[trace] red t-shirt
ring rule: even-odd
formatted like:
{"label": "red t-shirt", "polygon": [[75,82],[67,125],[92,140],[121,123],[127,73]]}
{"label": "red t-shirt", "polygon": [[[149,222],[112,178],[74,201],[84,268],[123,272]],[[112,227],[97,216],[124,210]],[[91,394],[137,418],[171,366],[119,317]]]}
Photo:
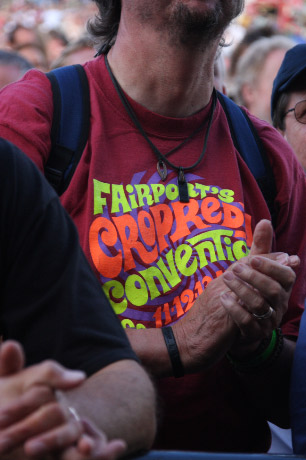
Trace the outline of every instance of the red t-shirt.
{"label": "red t-shirt", "polygon": [[[186,174],[189,185],[190,203],[181,203],[178,198],[177,173],[169,168],[166,180],[162,181],[157,172],[157,159],[151,148],[130,120],[114,88],[101,56],[85,65],[90,87],[91,119],[89,138],[85,150],[69,187],[62,197],[62,202],[78,226],[82,247],[124,327],[142,328],[166,326],[178,320],[190,309],[195,299],[210,281],[221,274],[232,263],[247,254],[255,225],[261,218],[269,218],[269,211],[254,178],[234,147],[225,115],[218,102],[204,158],[194,170]],[[265,422],[250,406],[230,365],[225,360],[208,371],[178,379],[161,379],[158,384],[164,418],[156,448],[226,451],[263,451],[269,448],[269,431]],[[284,139],[267,124],[252,117],[271,162],[278,190],[276,199],[279,210],[273,250],[299,254],[303,262],[283,325],[283,333],[296,336],[305,293],[305,231],[306,213],[304,203],[306,188],[304,173]],[[42,170],[50,149],[50,129],[52,118],[52,96],[49,82],[43,74],[35,70],[27,73],[23,80],[2,90],[0,100],[0,135],[14,143],[33,159]],[[158,115],[130,100],[138,119],[153,143],[165,154],[189,136],[207,117],[211,105],[190,117],[176,119]],[[202,150],[206,127],[189,142],[169,157],[176,166],[189,166],[197,160]]]}

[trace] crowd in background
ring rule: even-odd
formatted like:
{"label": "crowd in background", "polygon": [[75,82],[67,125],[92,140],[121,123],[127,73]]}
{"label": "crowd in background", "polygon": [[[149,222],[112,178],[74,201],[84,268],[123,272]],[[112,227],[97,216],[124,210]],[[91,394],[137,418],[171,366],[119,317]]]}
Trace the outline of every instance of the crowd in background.
{"label": "crowd in background", "polygon": [[[87,0],[72,0],[45,1],[37,0],[33,1],[15,0],[8,2],[5,2],[0,11],[0,50],[2,54],[0,58],[0,64],[13,60],[10,55],[12,51],[26,59],[30,65],[44,71],[63,65],[86,61],[94,56],[93,42],[89,39],[86,29],[86,24],[89,18],[95,15],[96,9],[94,2]],[[79,53],[74,60],[74,53]],[[67,59],[72,54],[71,60]]]}

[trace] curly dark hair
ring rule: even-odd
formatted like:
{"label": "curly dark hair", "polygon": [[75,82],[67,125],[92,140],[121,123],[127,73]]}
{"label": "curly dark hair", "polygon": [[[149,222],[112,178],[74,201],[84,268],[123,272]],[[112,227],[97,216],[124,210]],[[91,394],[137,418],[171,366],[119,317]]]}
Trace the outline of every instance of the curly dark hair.
{"label": "curly dark hair", "polygon": [[93,19],[88,22],[87,28],[89,32],[92,36],[94,40],[95,44],[99,49],[101,53],[106,54],[114,43],[117,35],[121,12],[121,0],[94,0],[98,8],[99,12]]}

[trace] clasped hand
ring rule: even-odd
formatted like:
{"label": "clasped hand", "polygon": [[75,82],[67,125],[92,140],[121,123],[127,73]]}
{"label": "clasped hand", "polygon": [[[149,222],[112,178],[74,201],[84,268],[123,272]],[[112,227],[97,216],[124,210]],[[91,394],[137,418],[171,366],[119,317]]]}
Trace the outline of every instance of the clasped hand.
{"label": "clasped hand", "polygon": [[[238,357],[243,357],[257,349],[263,339],[270,337],[274,328],[279,326],[283,317],[287,310],[289,300],[296,276],[294,270],[299,264],[299,258],[282,253],[271,253],[273,231],[270,221],[262,220],[257,225],[254,232],[253,243],[249,255],[231,265],[222,275],[210,282],[189,311],[182,319],[174,325],[174,329],[185,371],[192,372],[209,367],[217,362],[228,352]],[[264,319],[257,318],[263,315]]]}
{"label": "clasped hand", "polygon": [[108,441],[104,433],[100,431],[89,421],[78,417],[74,411],[70,409],[68,401],[64,395],[66,391],[82,384],[86,378],[83,372],[67,370],[55,362],[49,361],[24,369],[24,358],[21,346],[15,342],[9,341],[2,344],[0,350],[0,454],[1,458],[14,460],[34,458],[44,460],[50,456],[59,460],[112,460],[118,458],[126,449],[125,442],[120,440]]}

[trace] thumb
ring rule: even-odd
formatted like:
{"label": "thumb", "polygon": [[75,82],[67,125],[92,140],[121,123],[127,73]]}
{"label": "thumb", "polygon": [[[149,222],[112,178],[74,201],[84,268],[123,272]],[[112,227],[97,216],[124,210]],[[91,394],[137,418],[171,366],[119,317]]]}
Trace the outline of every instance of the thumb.
{"label": "thumb", "polygon": [[272,225],[270,221],[265,219],[258,222],[255,228],[253,237],[253,241],[250,252],[250,256],[265,254],[270,254],[272,246],[273,230]]}
{"label": "thumb", "polygon": [[6,341],[1,344],[0,351],[0,377],[7,376],[14,374],[20,371],[24,366],[25,361],[24,354],[22,347],[18,342],[12,341]]}

